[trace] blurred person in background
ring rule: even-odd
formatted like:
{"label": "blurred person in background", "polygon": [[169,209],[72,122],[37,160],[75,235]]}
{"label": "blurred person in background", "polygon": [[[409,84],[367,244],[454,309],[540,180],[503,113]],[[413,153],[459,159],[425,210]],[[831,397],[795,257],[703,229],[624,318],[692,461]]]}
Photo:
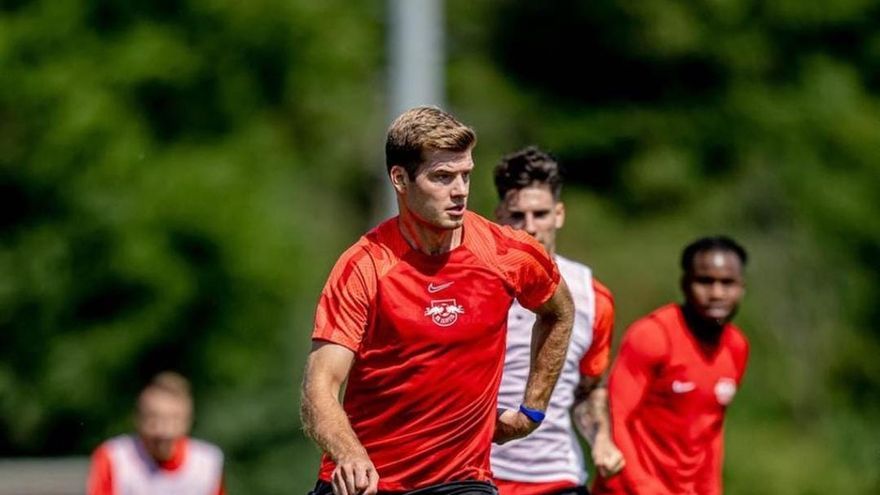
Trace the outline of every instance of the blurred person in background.
{"label": "blurred person in background", "polygon": [[[466,210],[476,133],[447,113],[434,107],[419,107],[404,112],[389,127],[386,142],[386,168],[397,198],[399,214],[369,232],[339,258],[322,292],[316,313],[312,349],[308,357],[302,390],[302,419],[306,431],[324,451],[314,495],[370,495],[379,492],[434,494],[494,494],[489,459],[492,440],[502,442],[528,434],[538,426],[564,360],[572,324],[573,303],[556,266],[544,248],[528,234],[500,226]],[[499,412],[496,405],[504,358],[507,313],[515,297],[525,307],[537,313],[529,383],[520,398],[520,407]],[[345,381],[345,398],[340,402],[339,394]]]}
{"label": "blurred person in background", "polygon": [[[587,477],[582,450],[572,424],[572,414],[579,431],[590,444],[593,463],[606,477],[616,473],[624,466],[623,457],[612,441],[605,388],[600,384],[609,362],[614,316],[614,304],[611,292],[594,277],[589,267],[556,254],[556,234],[565,222],[565,207],[560,198],[563,181],[559,165],[553,157],[536,147],[529,147],[503,157],[494,172],[495,185],[500,201],[495,213],[499,222],[524,231],[536,238],[554,258],[571,292],[575,307],[575,317],[571,339],[564,366],[551,398],[543,423],[529,436],[501,445],[493,445],[491,460],[495,481],[501,495],[585,494]],[[498,403],[500,408],[514,408],[525,388],[529,369],[531,332],[535,316],[515,302],[508,315],[507,350]]]}
{"label": "blurred person in background", "polygon": [[139,394],[136,413],[136,434],[119,436],[106,441],[93,452],[86,495],[223,495],[223,455],[219,448],[206,442],[189,437],[193,414],[193,402],[188,381],[179,374],[172,372],[161,372]]}
{"label": "blurred person in background", "polygon": [[698,239],[685,248],[681,257],[683,304],[670,304],[662,307],[631,325],[624,336],[609,378],[609,393],[614,440],[624,454],[626,466],[618,476],[611,478],[599,477],[594,487],[595,495],[716,495],[722,493],[723,420],[743,377],[749,353],[748,341],[740,329],[731,323],[744,292],[743,270],[748,258],[745,250],[732,239],[720,236]]}

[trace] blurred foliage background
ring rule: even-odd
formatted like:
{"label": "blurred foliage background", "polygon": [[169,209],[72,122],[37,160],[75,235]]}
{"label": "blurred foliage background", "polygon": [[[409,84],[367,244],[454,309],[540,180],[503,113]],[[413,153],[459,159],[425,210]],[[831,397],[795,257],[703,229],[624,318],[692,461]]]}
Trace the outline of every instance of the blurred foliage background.
{"label": "blurred foliage background", "polygon": [[[196,433],[226,450],[229,493],[302,493],[313,484],[319,453],[300,433],[297,391],[318,293],[336,257],[374,222],[381,202],[386,96],[386,7],[382,1],[0,0],[0,350],[0,457],[86,455],[105,437],[129,430],[135,394],[154,372],[171,367],[191,377],[197,394]],[[741,240],[751,252],[748,294],[738,321],[752,340],[752,357],[745,384],[728,414],[725,478],[728,494],[880,493],[880,261],[880,1],[868,0],[825,2],[731,0],[555,2],[448,0],[446,26],[448,108],[479,132],[471,208],[489,216],[495,204],[490,169],[503,153],[535,143],[553,152],[568,169],[568,221],[559,241],[561,253],[588,262],[617,295],[618,331],[652,308],[679,298],[677,258],[683,245],[702,234],[727,233]]]}

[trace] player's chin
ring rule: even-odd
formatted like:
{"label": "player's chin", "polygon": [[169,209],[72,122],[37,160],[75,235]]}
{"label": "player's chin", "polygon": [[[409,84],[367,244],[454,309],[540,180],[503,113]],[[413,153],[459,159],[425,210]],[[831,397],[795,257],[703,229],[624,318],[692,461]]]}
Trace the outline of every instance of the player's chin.
{"label": "player's chin", "polygon": [[441,227],[447,229],[455,229],[463,225],[464,218],[463,214],[461,215],[456,215],[446,214],[441,221]]}
{"label": "player's chin", "polygon": [[730,320],[732,315],[732,311],[728,309],[712,308],[706,308],[703,312],[704,319],[714,322],[717,324],[722,325],[726,323]]}

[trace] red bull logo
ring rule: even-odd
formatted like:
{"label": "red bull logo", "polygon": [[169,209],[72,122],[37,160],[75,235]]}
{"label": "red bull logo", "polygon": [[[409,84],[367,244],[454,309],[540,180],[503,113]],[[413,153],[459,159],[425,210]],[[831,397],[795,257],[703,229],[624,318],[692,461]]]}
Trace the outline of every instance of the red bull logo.
{"label": "red bull logo", "polygon": [[448,327],[456,322],[459,314],[464,314],[464,308],[456,303],[455,299],[445,299],[443,300],[432,300],[430,306],[425,309],[424,315],[431,317],[435,324],[442,327]]}

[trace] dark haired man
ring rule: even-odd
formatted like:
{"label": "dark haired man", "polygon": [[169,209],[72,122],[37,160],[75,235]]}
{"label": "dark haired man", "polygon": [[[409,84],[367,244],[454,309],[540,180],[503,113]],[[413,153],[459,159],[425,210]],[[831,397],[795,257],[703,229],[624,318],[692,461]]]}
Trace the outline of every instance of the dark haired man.
{"label": "dark haired man", "polygon": [[731,403],[743,377],[748,357],[748,343],[741,330],[731,323],[744,292],[743,269],[748,259],[745,250],[730,238],[720,236],[700,239],[685,247],[681,260],[682,273],[681,286],[686,301],[681,305],[672,304],[662,307],[630,326],[623,338],[619,354],[610,374],[609,393],[614,440],[626,457],[627,465],[617,477],[607,479],[600,476],[594,488],[596,495],[714,495],[722,493],[721,474],[723,447],[723,422],[727,406]]}
{"label": "dark haired man", "polygon": [[[572,323],[572,301],[552,259],[528,234],[503,228],[466,210],[476,137],[472,129],[436,107],[418,107],[405,112],[393,122],[386,137],[386,167],[397,198],[399,214],[369,232],[339,258],[320,296],[302,390],[302,417],[305,430],[325,452],[313,495],[370,495],[379,492],[461,495],[494,493],[488,457],[492,440],[502,442],[526,435],[538,425],[535,419],[546,407],[565,357]],[[507,314],[514,297],[537,314],[529,386],[520,396],[520,406],[497,414],[496,400],[503,364]],[[339,399],[342,383],[346,383],[344,400]]]}
{"label": "dark haired man", "polygon": [[[565,209],[560,197],[563,182],[558,161],[537,147],[528,147],[503,157],[495,169],[495,184],[500,201],[495,213],[499,222],[525,231],[536,238],[554,256],[561,274],[570,289],[575,306],[575,321],[565,363],[542,425],[529,436],[506,444],[493,446],[492,459],[493,474],[501,495],[572,495],[586,492],[587,474],[581,449],[572,424],[572,420],[590,444],[594,466],[605,475],[612,475],[623,467],[623,458],[611,439],[605,389],[599,384],[608,365],[614,314],[613,298],[610,291],[594,277],[589,267],[556,254],[556,231],[564,225]],[[509,314],[505,368],[499,395],[499,407],[512,408],[525,388],[529,363],[529,346],[534,316],[515,303]]]}

